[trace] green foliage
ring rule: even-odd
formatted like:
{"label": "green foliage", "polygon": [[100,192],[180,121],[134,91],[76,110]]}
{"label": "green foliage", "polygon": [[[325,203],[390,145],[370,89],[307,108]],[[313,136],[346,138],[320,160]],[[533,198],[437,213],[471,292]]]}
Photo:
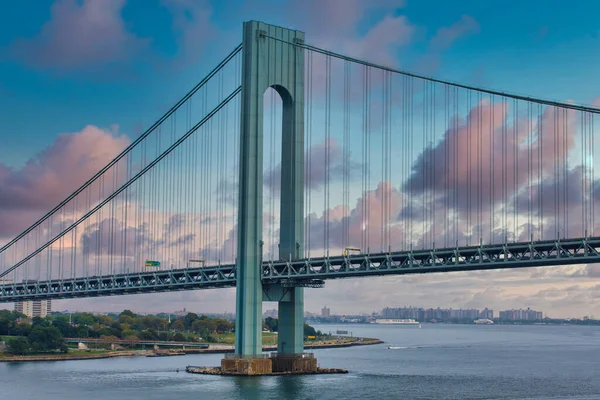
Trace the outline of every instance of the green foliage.
{"label": "green foliage", "polygon": [[317,333],[317,331],[313,327],[306,323],[304,325],[304,337],[311,336],[318,336]]}
{"label": "green foliage", "polygon": [[12,332],[13,335],[18,336],[28,336],[31,331],[32,327],[32,325],[26,322],[20,322],[22,323],[15,324],[15,326]]}
{"label": "green foliage", "polygon": [[185,329],[191,329],[193,323],[199,319],[198,315],[194,313],[188,313],[184,318],[184,325]]}
{"label": "green foliage", "polygon": [[78,313],[73,315],[73,322],[74,322],[78,325],[90,326],[96,322],[95,318],[92,314],[88,313]]}
{"label": "green foliage", "polygon": [[41,353],[59,351],[66,352],[67,348],[60,330],[53,326],[46,327],[38,324],[31,329],[26,338],[24,336],[12,339],[8,341],[8,351],[13,354],[18,355],[25,355],[31,353]]}
{"label": "green foliage", "polygon": [[8,352],[15,355],[24,355],[28,354],[30,350],[30,346],[28,340],[22,337],[17,337],[19,338],[12,339],[8,341],[7,346]]}
{"label": "green foliage", "polygon": [[124,310],[120,315],[119,313],[119,317],[122,316],[128,316],[132,318],[136,318],[136,314],[129,310]]}
{"label": "green foliage", "polygon": [[43,327],[47,327],[50,325],[50,321],[47,320],[40,317],[33,317],[32,320],[32,326],[35,327],[39,326]]}
{"label": "green foliage", "polygon": [[9,335],[10,331],[10,324],[11,324],[8,320],[4,320],[0,319],[0,335]]}
{"label": "green foliage", "polygon": [[56,327],[50,326],[52,327],[35,326],[33,328],[28,336],[28,340],[31,347],[34,352],[48,352],[58,350],[66,352],[67,349],[61,333]]}
{"label": "green foliage", "polygon": [[34,318],[31,324],[24,322],[15,322],[22,315],[0,309],[0,334],[19,336],[29,340],[25,351],[34,352],[43,352],[61,350],[63,338],[104,338],[111,337],[128,340],[133,344],[141,340],[159,340],[196,341],[199,335],[206,341],[213,341],[216,334],[223,334],[232,332],[235,324],[222,318],[210,318],[204,315],[200,316],[191,312],[183,317],[177,318],[171,317],[171,324],[168,320],[169,315],[157,316],[139,316],[127,309],[119,314],[113,314],[106,316],[96,316],[90,313],[75,313],[70,316],[55,315],[44,318]]}
{"label": "green foliage", "polygon": [[176,333],[174,336],[174,341],[179,342],[185,342],[186,340],[182,333]]}
{"label": "green foliage", "polygon": [[269,330],[273,332],[277,332],[278,330],[278,319],[273,318],[271,317],[267,317],[265,320],[265,324]]}
{"label": "green foliage", "polygon": [[178,319],[172,322],[170,328],[172,330],[178,331],[182,331],[185,330],[184,322],[183,321]]}

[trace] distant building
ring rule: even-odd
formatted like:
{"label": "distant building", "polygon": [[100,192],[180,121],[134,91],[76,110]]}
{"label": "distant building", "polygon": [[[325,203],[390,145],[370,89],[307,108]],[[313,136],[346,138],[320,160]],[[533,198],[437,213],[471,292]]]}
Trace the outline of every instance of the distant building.
{"label": "distant building", "polygon": [[263,317],[265,318],[269,317],[273,318],[277,318],[278,316],[278,310],[276,309],[271,309],[273,310],[268,310],[263,313]]}
{"label": "distant building", "polygon": [[494,316],[493,310],[491,310],[487,308],[486,308],[480,312],[479,317],[481,319],[486,319],[493,320]]}
{"label": "distant building", "polygon": [[321,317],[325,318],[329,318],[330,316],[330,308],[327,308],[326,306],[322,308],[321,313]]}
{"label": "distant building", "polygon": [[36,317],[44,318],[51,313],[51,300],[36,300],[34,301],[27,301],[19,302],[15,303],[15,311],[22,313],[31,318]]}
{"label": "distant building", "polygon": [[520,309],[518,310],[510,310],[500,311],[499,316],[499,320],[512,321],[538,321],[543,319],[543,313],[538,311],[532,310],[529,307],[525,310]]}

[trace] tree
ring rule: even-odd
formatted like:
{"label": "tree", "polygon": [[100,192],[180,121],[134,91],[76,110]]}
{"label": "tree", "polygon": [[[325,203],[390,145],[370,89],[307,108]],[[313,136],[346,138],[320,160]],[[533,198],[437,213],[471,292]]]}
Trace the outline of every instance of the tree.
{"label": "tree", "polygon": [[144,330],[146,331],[139,332],[138,337],[142,340],[157,340],[158,338],[156,331],[150,330]]}
{"label": "tree", "polygon": [[176,320],[171,323],[171,329],[177,331],[183,331],[185,328],[183,321],[179,319]]}
{"label": "tree", "polygon": [[203,320],[196,320],[192,325],[192,331],[195,333],[199,334],[202,338],[207,339],[210,333],[206,327]]}
{"label": "tree", "polygon": [[21,322],[15,326],[11,333],[16,336],[28,336],[32,329],[32,325],[26,322]]}
{"label": "tree", "polygon": [[211,333],[215,333],[217,329],[217,326],[214,320],[209,319],[205,319],[205,320],[200,319],[200,320],[195,321],[193,326],[195,326],[195,332],[202,333],[204,337],[206,335],[207,335]]}
{"label": "tree", "polygon": [[101,315],[96,317],[98,322],[97,323],[104,326],[108,326],[112,324],[114,321],[114,319],[112,317],[108,316],[103,316]]}
{"label": "tree", "polygon": [[95,321],[95,317],[92,314],[88,313],[80,313],[76,314],[75,314],[73,319],[78,325],[82,325],[89,326],[93,325]]}
{"label": "tree", "polygon": [[306,323],[304,325],[304,335],[305,337],[310,336],[317,336],[317,333],[315,329],[311,326]]}
{"label": "tree", "polygon": [[81,326],[81,325],[76,328],[76,336],[79,338],[85,338],[89,337],[89,333],[90,331],[88,327],[86,326]]}
{"label": "tree", "polygon": [[185,342],[186,340],[182,333],[178,333],[180,332],[176,333],[174,337],[174,341],[179,342]]}
{"label": "tree", "polygon": [[49,326],[49,321],[40,317],[33,317],[32,320],[32,326],[34,327],[38,326],[47,327]]}
{"label": "tree", "polygon": [[273,332],[277,332],[278,330],[278,319],[272,318],[273,317],[268,317],[265,319],[265,323],[269,330]]}
{"label": "tree", "polygon": [[77,336],[75,328],[72,327],[69,323],[62,319],[55,319],[52,324],[52,326],[56,327],[61,333],[63,337],[72,337]]}
{"label": "tree", "polygon": [[216,327],[216,331],[221,333],[225,333],[231,331],[232,325],[229,321],[226,320],[221,318],[218,318],[214,320]]}
{"label": "tree", "polygon": [[136,319],[135,318],[128,315],[121,314],[117,320],[119,324],[126,324],[131,326],[132,325],[137,321],[135,321]]}
{"label": "tree", "polygon": [[10,325],[10,321],[2,319],[0,319],[0,335],[8,335],[9,333]]}
{"label": "tree", "polygon": [[137,339],[138,337],[138,332],[131,330],[124,330],[122,333],[123,339],[125,339],[130,340],[132,337]]}
{"label": "tree", "polygon": [[126,310],[119,314],[119,317],[124,316],[128,316],[132,318],[136,318],[137,316],[136,314],[131,311],[126,309]]}
{"label": "tree", "polygon": [[9,340],[7,344],[8,350],[11,354],[18,355],[25,355],[29,353],[29,343],[27,339],[22,337],[19,337],[14,339]]}
{"label": "tree", "polygon": [[34,326],[27,338],[32,350],[35,352],[46,352],[58,350],[65,351],[67,350],[66,345],[60,332],[57,328],[52,326],[50,327]]}
{"label": "tree", "polygon": [[187,329],[191,329],[193,322],[199,319],[198,315],[194,313],[188,313],[184,318],[184,327]]}

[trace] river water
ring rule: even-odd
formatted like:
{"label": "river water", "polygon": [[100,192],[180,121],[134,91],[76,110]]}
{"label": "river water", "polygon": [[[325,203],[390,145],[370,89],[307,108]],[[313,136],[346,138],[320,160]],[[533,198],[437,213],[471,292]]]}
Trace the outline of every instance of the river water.
{"label": "river water", "polygon": [[[0,399],[45,399],[78,400],[223,399],[600,399],[600,328],[565,326],[507,326],[443,325],[423,324],[422,329],[412,326],[356,325],[315,326],[322,331],[348,330],[357,336],[378,337],[387,343],[380,345],[314,351],[321,367],[337,367],[351,370],[347,375],[290,376],[280,377],[227,377],[198,375],[176,372],[177,367],[183,371],[186,365],[220,365],[221,355],[194,355],[152,358],[140,357],[93,360],[29,363],[0,363]],[[390,350],[388,345],[400,348]]]}

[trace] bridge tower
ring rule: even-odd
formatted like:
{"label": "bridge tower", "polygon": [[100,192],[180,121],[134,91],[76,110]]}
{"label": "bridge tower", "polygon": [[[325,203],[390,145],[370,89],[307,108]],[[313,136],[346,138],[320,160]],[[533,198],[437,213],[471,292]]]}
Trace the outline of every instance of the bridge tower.
{"label": "bridge tower", "polygon": [[[289,368],[298,368],[289,360],[300,359],[304,349],[303,340],[304,313],[303,306],[303,287],[284,288],[279,285],[263,285],[261,280],[262,270],[263,166],[263,101],[265,91],[269,88],[275,89],[281,97],[283,102],[280,213],[280,259],[295,259],[300,257],[303,251],[304,123],[304,58],[303,49],[293,44],[304,43],[304,33],[255,21],[244,23],[243,31],[241,129],[239,183],[240,181],[237,244],[236,342],[234,357],[222,361],[222,369],[247,373],[262,373]],[[272,360],[263,358],[262,351],[262,300],[278,301],[279,315],[278,356]]]}

